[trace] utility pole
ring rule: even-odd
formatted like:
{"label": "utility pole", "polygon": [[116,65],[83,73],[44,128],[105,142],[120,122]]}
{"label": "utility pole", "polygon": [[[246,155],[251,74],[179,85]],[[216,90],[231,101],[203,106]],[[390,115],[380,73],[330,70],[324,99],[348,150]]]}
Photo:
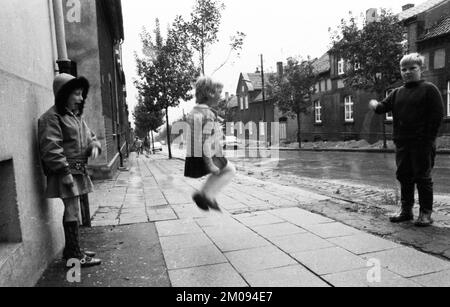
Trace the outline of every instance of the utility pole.
{"label": "utility pole", "polygon": [[266,121],[266,117],[265,100],[265,86],[264,71],[263,56],[261,53],[261,72],[262,88],[263,106],[263,116],[264,124]]}
{"label": "utility pole", "polygon": [[[263,56],[261,53],[261,71],[262,89],[262,95],[263,99],[262,103],[263,111],[263,119],[264,129],[266,129],[266,108],[265,89],[265,84],[264,71]],[[267,131],[264,131],[264,134],[267,139],[268,135],[267,137]],[[261,135],[261,131],[259,134]],[[268,145],[267,141],[266,144],[267,145]],[[261,130],[261,127],[260,128]]]}

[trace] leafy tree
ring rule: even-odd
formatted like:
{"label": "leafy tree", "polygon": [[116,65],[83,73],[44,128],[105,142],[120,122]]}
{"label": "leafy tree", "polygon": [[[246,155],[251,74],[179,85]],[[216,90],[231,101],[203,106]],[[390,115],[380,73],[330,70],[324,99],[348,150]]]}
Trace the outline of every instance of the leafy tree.
{"label": "leafy tree", "polygon": [[[160,127],[164,124],[164,118],[165,114],[159,107],[151,103],[145,103],[145,97],[138,97],[139,101],[134,110],[133,115],[135,121],[136,131],[136,135],[142,138],[144,137],[148,137],[150,133],[153,135],[153,132],[157,132]],[[153,137],[151,138],[153,141]]]}
{"label": "leafy tree", "polygon": [[303,60],[300,58],[295,58],[291,57],[287,59],[287,63],[282,76],[276,75],[269,77],[268,92],[275,100],[277,105],[282,112],[287,114],[292,117],[297,117],[298,130],[297,135],[300,149],[302,145],[301,138],[301,114],[305,114],[310,110],[311,104],[311,97],[314,93],[314,86],[317,81],[317,77],[314,73],[313,61],[308,56],[307,60]]}
{"label": "leafy tree", "polygon": [[145,97],[145,105],[151,105],[152,104],[165,111],[167,128],[168,132],[167,137],[167,142],[169,149],[169,159],[172,159],[170,139],[170,130],[168,109],[172,107],[176,107],[180,104],[181,100],[187,101],[192,99],[192,85],[199,74],[192,60],[193,56],[192,52],[188,46],[188,37],[182,29],[182,21],[181,17],[177,17],[173,24],[168,30],[166,40],[161,36],[159,23],[156,19],[155,37],[154,38],[144,29],[141,34],[141,38],[143,45],[143,58],[136,55],[137,69],[139,77],[135,84],[141,97]]}
{"label": "leafy tree", "polygon": [[[342,20],[338,30],[331,34],[331,38],[333,46],[330,52],[344,59],[348,62],[347,69],[344,79],[345,85],[354,89],[360,89],[376,93],[378,99],[384,99],[386,91],[393,83],[400,79],[399,63],[405,51],[404,40],[403,27],[399,22],[398,17],[385,9],[380,9],[381,13],[376,20],[371,22],[365,21],[363,27],[359,27],[357,19],[351,14],[348,20]],[[383,118],[383,123],[384,145],[386,145],[385,127]]]}
{"label": "leafy tree", "polygon": [[[205,75],[205,59],[208,46],[215,44],[218,40],[217,35],[219,31],[222,15],[222,11],[225,10],[225,5],[219,0],[196,0],[196,3],[191,14],[191,19],[184,24],[183,28],[190,38],[190,43],[194,50],[198,52],[200,56],[200,63],[202,74]],[[227,63],[234,51],[238,51],[242,49],[244,39],[246,35],[242,32],[237,31],[235,35],[230,38],[230,50],[226,60],[213,72],[215,73]]]}

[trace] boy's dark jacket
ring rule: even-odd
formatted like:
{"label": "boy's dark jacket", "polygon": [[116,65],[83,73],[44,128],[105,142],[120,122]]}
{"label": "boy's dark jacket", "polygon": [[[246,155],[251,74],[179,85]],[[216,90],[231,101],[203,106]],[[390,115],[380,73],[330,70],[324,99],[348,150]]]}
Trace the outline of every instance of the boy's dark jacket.
{"label": "boy's dark jacket", "polygon": [[437,87],[431,83],[424,81],[419,81],[406,84],[394,90],[385,100],[381,102],[375,112],[381,114],[393,111],[393,118],[394,134],[393,138],[395,142],[410,141],[430,141],[435,142],[444,116],[444,107],[442,97]]}

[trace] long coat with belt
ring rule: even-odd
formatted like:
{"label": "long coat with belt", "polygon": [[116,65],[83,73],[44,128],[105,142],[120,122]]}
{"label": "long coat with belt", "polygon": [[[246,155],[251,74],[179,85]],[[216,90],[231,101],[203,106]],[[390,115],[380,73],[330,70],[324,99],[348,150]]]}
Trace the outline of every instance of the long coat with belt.
{"label": "long coat with belt", "polygon": [[[40,155],[45,175],[47,176],[47,182],[46,197],[67,199],[90,193],[93,189],[93,185],[87,173],[82,174],[76,173],[69,167],[69,162],[76,160],[82,160],[87,161],[94,147],[101,149],[101,145],[97,140],[95,135],[88,127],[82,116],[82,109],[77,116],[66,108],[67,100],[71,93],[75,90],[80,88],[83,89],[83,97],[86,98],[89,88],[89,82],[84,78],[76,78],[67,74],[61,74],[56,77],[54,83],[55,105],[49,109],[46,113],[41,116],[38,122],[38,134]],[[62,184],[62,177],[72,173],[74,180],[74,186],[72,187]]]}

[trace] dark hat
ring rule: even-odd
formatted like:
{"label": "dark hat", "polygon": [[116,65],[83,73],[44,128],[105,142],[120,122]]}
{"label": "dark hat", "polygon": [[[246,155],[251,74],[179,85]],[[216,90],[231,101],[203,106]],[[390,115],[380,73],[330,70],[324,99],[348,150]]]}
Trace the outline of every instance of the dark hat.
{"label": "dark hat", "polygon": [[56,76],[53,83],[53,89],[55,97],[55,104],[59,113],[63,115],[66,111],[67,100],[69,96],[74,90],[81,89],[83,90],[83,98],[86,99],[89,91],[90,85],[87,79],[83,77],[75,77],[69,74],[63,73]]}

